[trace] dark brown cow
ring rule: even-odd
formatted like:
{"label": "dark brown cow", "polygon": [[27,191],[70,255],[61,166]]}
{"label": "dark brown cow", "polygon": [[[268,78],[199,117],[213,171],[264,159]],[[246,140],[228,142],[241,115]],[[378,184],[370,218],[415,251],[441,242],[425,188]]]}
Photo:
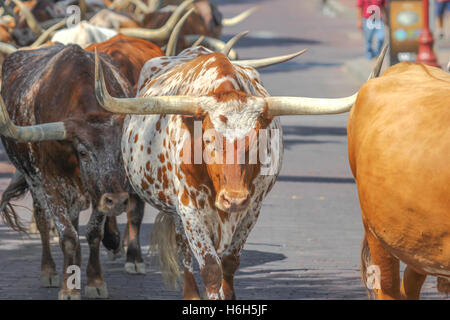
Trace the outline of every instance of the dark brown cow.
{"label": "dark brown cow", "polygon": [[[94,55],[76,46],[55,45],[35,50],[19,51],[8,56],[3,64],[2,93],[7,109],[2,112],[3,123],[2,127],[2,139],[10,160],[25,177],[15,185],[16,190],[30,191],[33,198],[34,212],[43,246],[41,282],[43,286],[59,286],[58,277],[50,251],[48,233],[48,217],[53,218],[59,234],[60,242],[64,255],[63,280],[59,299],[72,299],[81,297],[78,288],[71,289],[67,282],[70,274],[66,272],[71,265],[80,265],[80,247],[78,231],[78,217],[80,211],[88,208],[92,203],[92,213],[87,229],[87,238],[90,249],[87,277],[86,296],[96,298],[104,298],[108,296],[106,285],[103,279],[99,258],[99,245],[102,238],[105,215],[116,215],[129,209],[127,182],[121,159],[120,140],[123,118],[104,111],[97,102],[93,91]],[[105,54],[102,63],[107,71],[107,85],[114,95],[125,97],[132,93],[131,85],[114,65],[110,57]],[[16,228],[14,210],[9,209],[1,212]],[[26,127],[16,127],[9,122],[8,114],[16,125]]]}
{"label": "dark brown cow", "polygon": [[[100,43],[91,44],[86,50],[93,52],[96,48],[97,51],[107,53],[115,59],[120,69],[134,87],[134,95],[136,92],[136,88],[140,72],[145,63],[155,57],[165,56],[160,48],[151,42],[126,36],[120,34],[108,40]],[[144,203],[138,198],[133,195],[133,199],[136,204],[136,209],[127,212],[128,223],[125,230],[124,239],[124,244],[127,248],[127,254],[125,266],[125,272],[132,274],[145,274],[145,264],[142,258],[139,236],[140,227],[144,212]],[[117,245],[120,240],[120,235],[115,217],[107,217],[105,225],[105,233],[103,243],[107,249],[111,250],[110,255],[113,259],[121,253]]]}

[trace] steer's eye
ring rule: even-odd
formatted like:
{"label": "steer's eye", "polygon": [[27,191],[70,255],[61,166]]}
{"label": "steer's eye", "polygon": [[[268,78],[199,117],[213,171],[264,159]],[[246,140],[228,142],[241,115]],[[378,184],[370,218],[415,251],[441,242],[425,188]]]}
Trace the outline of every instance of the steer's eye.
{"label": "steer's eye", "polygon": [[80,157],[85,158],[88,154],[86,150],[79,150],[78,152]]}

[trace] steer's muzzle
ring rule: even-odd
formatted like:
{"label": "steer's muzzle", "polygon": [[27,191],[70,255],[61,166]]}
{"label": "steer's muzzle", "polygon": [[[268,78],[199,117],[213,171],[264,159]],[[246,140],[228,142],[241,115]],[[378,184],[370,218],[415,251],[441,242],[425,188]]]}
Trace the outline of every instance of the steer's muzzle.
{"label": "steer's muzzle", "polygon": [[225,212],[230,213],[239,213],[247,210],[250,203],[250,195],[248,191],[232,191],[222,190],[218,195],[216,202],[216,207]]}
{"label": "steer's muzzle", "polygon": [[103,194],[100,200],[98,205],[98,209],[109,216],[115,216],[119,215],[124,212],[134,209],[132,207],[132,203],[130,200],[129,194],[126,192],[122,192],[120,193],[107,193]]}

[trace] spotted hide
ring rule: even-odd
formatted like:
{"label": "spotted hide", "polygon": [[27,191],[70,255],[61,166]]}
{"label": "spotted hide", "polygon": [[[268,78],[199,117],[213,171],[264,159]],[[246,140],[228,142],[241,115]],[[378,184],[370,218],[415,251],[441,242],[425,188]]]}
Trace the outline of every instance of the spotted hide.
{"label": "spotted hide", "polygon": [[[170,224],[175,233],[171,238],[182,252],[184,268],[184,298],[199,298],[199,293],[193,277],[193,254],[199,264],[207,295],[209,299],[234,298],[233,277],[238,267],[243,246],[258,217],[263,200],[275,182],[281,168],[283,150],[280,118],[266,115],[264,103],[254,98],[269,96],[260,81],[258,73],[252,68],[233,64],[222,53],[214,53],[202,47],[185,50],[177,57],[161,57],[150,60],[143,67],[138,85],[137,97],[162,96],[189,96],[202,97],[201,112],[196,116],[168,115],[128,115],[125,119],[122,140],[122,151],[127,173],[134,190],[146,201],[160,211],[154,229],[157,235],[153,239],[159,246],[163,272],[169,280],[176,278],[177,267],[170,264],[170,256],[167,252]],[[258,137],[262,136],[263,129],[267,134],[267,143],[262,148],[266,156],[263,164],[260,149],[257,161],[238,161],[238,155],[244,154],[248,160]],[[197,146],[204,156],[199,163]],[[228,159],[223,164],[212,159]]]}

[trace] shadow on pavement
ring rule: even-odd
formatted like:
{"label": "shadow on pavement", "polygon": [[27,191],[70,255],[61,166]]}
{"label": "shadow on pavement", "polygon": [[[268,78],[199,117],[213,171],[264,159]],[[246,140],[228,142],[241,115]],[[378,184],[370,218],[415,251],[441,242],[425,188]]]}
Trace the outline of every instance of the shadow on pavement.
{"label": "shadow on pavement", "polygon": [[347,131],[346,127],[329,127],[307,126],[297,126],[287,125],[283,127],[283,135],[288,135],[311,136],[347,136]]}
{"label": "shadow on pavement", "polygon": [[326,140],[322,140],[302,139],[284,139],[283,144],[284,142],[284,148],[288,150],[290,150],[292,146],[299,144],[326,144],[331,143],[335,144],[338,143],[342,143],[338,141]]}
{"label": "shadow on pavement", "polygon": [[289,72],[300,71],[318,67],[337,67],[342,65],[338,63],[329,63],[313,62],[309,62],[299,63],[294,61],[284,62],[284,63],[272,66],[263,69],[257,70],[261,74],[265,74],[281,72],[285,73]]}
{"label": "shadow on pavement", "polygon": [[331,184],[329,183],[348,184],[354,184],[355,182],[353,178],[349,178],[329,177],[323,177],[301,176],[284,176],[282,175],[277,178],[277,181],[290,182],[322,183],[326,183]]}
{"label": "shadow on pavement", "polygon": [[[255,36],[247,35],[233,47],[237,49],[242,48],[252,47],[271,46],[279,47],[283,46],[300,45],[318,45],[322,43],[321,41],[313,39],[301,38],[295,37],[271,36]],[[236,35],[234,34],[231,35],[227,34],[222,36],[222,40],[226,42]]]}
{"label": "shadow on pavement", "polygon": [[300,270],[260,270],[248,273],[244,272],[239,273],[236,278],[236,294],[238,299],[270,299],[279,300],[302,299],[368,299],[359,275],[359,270],[355,270],[344,276],[340,277],[337,270],[314,270],[302,269]]}

